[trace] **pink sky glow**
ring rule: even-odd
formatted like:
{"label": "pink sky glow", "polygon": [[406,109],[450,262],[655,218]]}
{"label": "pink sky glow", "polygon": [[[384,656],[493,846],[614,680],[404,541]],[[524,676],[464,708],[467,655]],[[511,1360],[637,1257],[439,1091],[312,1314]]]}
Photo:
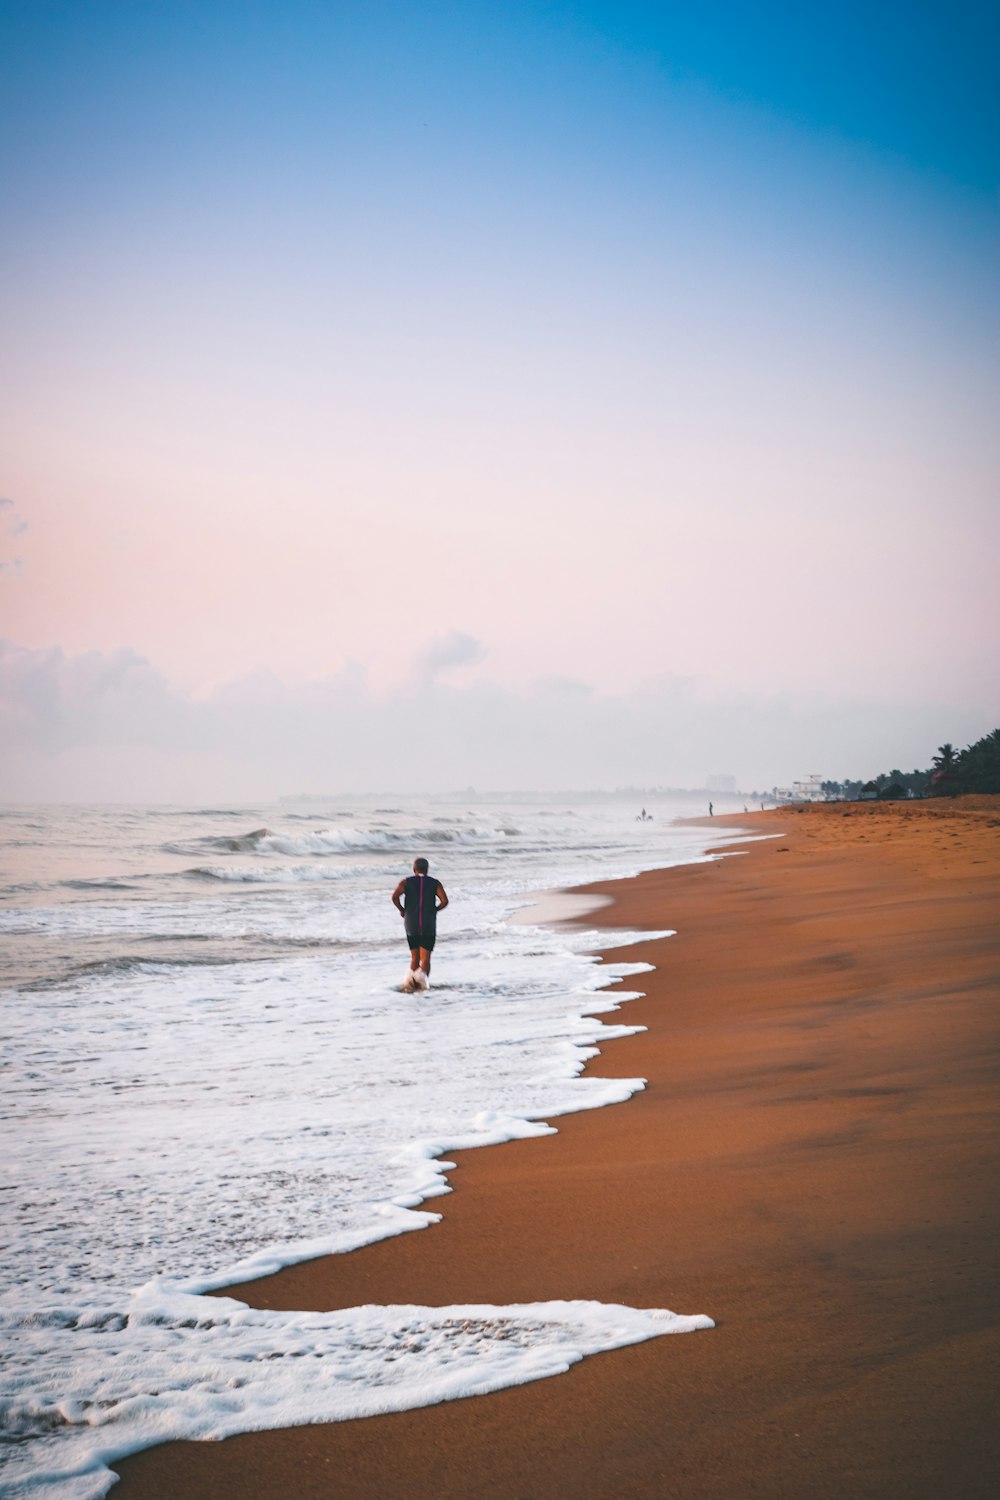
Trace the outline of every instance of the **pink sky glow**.
{"label": "pink sky glow", "polygon": [[[13,644],[2,702],[19,739],[14,795],[105,794],[91,767],[102,708],[75,749],[36,726],[42,672],[52,693],[104,692],[128,653],[145,662],[180,716],[264,672],[293,691],[355,677],[365,688],[350,712],[370,721],[428,687],[497,710],[496,734],[536,735],[538,764],[472,748],[445,758],[460,783],[494,776],[559,785],[568,749],[523,708],[548,682],[574,683],[616,718],[624,700],[662,699],[656,755],[608,749],[578,772],[614,784],[642,771],[663,782],[723,769],[764,784],[816,768],[835,776],[928,759],[938,741],[987,732],[1000,717],[995,559],[999,554],[995,204],[990,197],[862,145],[657,74],[642,58],[538,25],[538,54],[514,50],[478,93],[476,52],[408,112],[402,98],[423,76],[402,56],[378,111],[348,67],[341,84],[237,130],[215,109],[214,78],[193,76],[180,115],[163,52],[136,53],[132,92],[91,98],[79,119],[44,118],[29,132],[6,233],[5,357],[0,379],[0,635]],[[314,767],[276,758],[265,764],[222,736],[189,776],[193,786],[222,775],[275,791]],[[146,744],[137,794],[188,783],[166,738]],[[362,782],[372,751],[338,763],[344,785]],[[708,730],[692,703],[730,704]],[[59,667],[94,652],[109,673]],[[225,85],[250,110],[252,76]],[[738,705],[753,699],[758,727],[750,736]],[[435,699],[442,724],[469,732]]]}

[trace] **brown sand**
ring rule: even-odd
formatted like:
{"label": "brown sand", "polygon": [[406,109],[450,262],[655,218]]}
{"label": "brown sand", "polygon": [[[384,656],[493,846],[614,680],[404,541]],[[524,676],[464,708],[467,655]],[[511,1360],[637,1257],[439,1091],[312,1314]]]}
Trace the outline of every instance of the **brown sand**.
{"label": "brown sand", "polygon": [[564,1376],[480,1398],[373,1419],[160,1447],[123,1462],[116,1500],[198,1500],[202,1497],[502,1497],[506,1500],[618,1497],[938,1500],[1000,1493],[996,1407],[1000,1354],[996,1252],[999,1209],[996,1124],[1000,974],[1000,798],[905,805],[821,806],[738,819],[779,837],[734,858],[598,888],[616,897],[601,921],[679,930],[677,937],[614,953],[658,965],[624,1018],[650,1030],[607,1046],[594,1072],[649,1078],[649,1089],[625,1105],[559,1120],[559,1135],[460,1155],[441,1225],[342,1256],[313,1261],[236,1292],[259,1307],[328,1309],[368,1302],[433,1304],[588,1298],[711,1314],[718,1327],[592,1357]]}

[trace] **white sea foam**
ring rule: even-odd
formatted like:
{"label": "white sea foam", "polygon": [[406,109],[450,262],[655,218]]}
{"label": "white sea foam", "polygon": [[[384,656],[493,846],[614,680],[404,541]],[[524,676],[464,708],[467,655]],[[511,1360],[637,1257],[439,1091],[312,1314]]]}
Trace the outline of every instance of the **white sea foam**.
{"label": "white sea foam", "polygon": [[[107,1457],[171,1435],[198,1435],[414,1405],[550,1373],[581,1353],[630,1340],[627,1328],[672,1331],[626,1309],[355,1309],[343,1314],[252,1315],[198,1294],[307,1258],[435,1223],[427,1202],[448,1190],[449,1151],[550,1132],[558,1115],[627,1099],[643,1082],[580,1075],[603,1044],[636,1028],[602,1019],[633,994],[619,986],[647,966],[599,963],[589,955],[640,934],[556,931],[503,920],[531,890],[698,857],[705,833],[636,827],[616,809],[505,809],[492,816],[431,808],[354,819],[340,849],[324,826],[325,851],[302,864],[303,825],[283,831],[281,809],[250,810],[237,861],[213,858],[201,882],[191,879],[190,849],[227,841],[191,813],[80,813],[31,829],[8,823],[12,843],[32,844],[27,896],[10,895],[0,914],[14,973],[43,970],[44,984],[11,988],[5,997],[4,1194],[10,1231],[0,1313],[13,1359],[3,1397],[20,1482],[49,1473],[62,1500],[102,1492]],[[406,959],[399,919],[387,898],[397,873],[385,849],[420,850],[436,816],[455,818],[437,855],[451,895],[429,997],[399,994]],[[303,1359],[328,1374],[297,1382]]]}
{"label": "white sea foam", "polygon": [[[9,1077],[6,1110],[33,1119],[8,1170],[19,1201],[7,1235],[8,1281],[20,1305],[78,1293],[79,1285],[133,1287],[164,1273],[195,1291],[228,1284],[316,1254],[338,1252],[429,1221],[411,1208],[446,1189],[440,1157],[444,1152],[545,1132],[544,1118],[626,1099],[643,1081],[578,1076],[596,1044],[631,1031],[598,1019],[632,993],[605,995],[594,988],[639,971],[635,966],[600,965],[577,955],[576,997],[565,993],[566,953],[536,951],[500,984],[488,958],[464,961],[420,1008],[394,988],[402,963],[384,951],[246,964],[104,974],[90,982],[96,999],[84,1040],[74,1022],[82,991],[75,985],[10,997],[7,1010]],[[346,967],[357,982],[340,990],[337,977]]]}
{"label": "white sea foam", "polygon": [[[241,1432],[371,1416],[485,1393],[562,1373],[585,1356],[664,1335],[713,1327],[711,1318],[582,1301],[507,1305],[367,1306],[329,1313],[256,1311],[235,1300],[197,1298],[154,1286],[133,1297],[127,1313],[98,1310],[37,1321],[21,1333],[21,1356],[2,1380],[10,1428],[35,1436],[30,1467],[17,1452],[10,1467],[12,1484],[34,1495],[91,1500],[114,1482],[107,1466],[127,1453],[173,1438],[219,1439]],[[74,1333],[75,1363],[66,1383],[39,1377],[31,1362],[33,1341],[43,1353],[55,1329]],[[177,1381],[177,1345],[184,1347],[184,1381]],[[77,1436],[67,1464],[68,1433]]]}

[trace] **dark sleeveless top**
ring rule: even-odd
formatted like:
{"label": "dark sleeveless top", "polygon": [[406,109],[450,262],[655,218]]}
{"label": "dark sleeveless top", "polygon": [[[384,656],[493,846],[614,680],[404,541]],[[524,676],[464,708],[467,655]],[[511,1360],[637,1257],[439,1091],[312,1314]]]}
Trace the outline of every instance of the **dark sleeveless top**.
{"label": "dark sleeveless top", "polygon": [[433,936],[436,932],[436,901],[439,882],[436,878],[429,875],[411,875],[405,879],[404,909],[406,935],[420,935]]}

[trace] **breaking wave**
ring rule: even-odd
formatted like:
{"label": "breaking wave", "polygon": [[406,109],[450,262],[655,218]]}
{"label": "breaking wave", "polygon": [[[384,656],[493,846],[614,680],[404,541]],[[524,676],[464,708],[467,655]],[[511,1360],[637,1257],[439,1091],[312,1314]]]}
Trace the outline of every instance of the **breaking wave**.
{"label": "breaking wave", "polygon": [[347,879],[371,873],[371,867],[306,865],[235,866],[229,865],[205,865],[191,868],[183,873],[195,879],[239,883],[262,884],[293,884],[327,880],[334,881]]}
{"label": "breaking wave", "polygon": [[62,881],[63,888],[86,890],[132,890],[136,888],[135,881],[113,878],[79,878]]}
{"label": "breaking wave", "polygon": [[520,830],[506,826],[481,827],[464,825],[448,827],[434,826],[413,830],[397,831],[380,828],[345,827],[340,829],[300,830],[284,833],[262,827],[237,836],[210,836],[188,845],[173,844],[166,846],[172,853],[189,853],[199,850],[209,850],[221,853],[275,853],[290,856],[325,856],[349,853],[377,853],[384,850],[414,850],[421,846],[438,844],[487,845],[518,836]]}

